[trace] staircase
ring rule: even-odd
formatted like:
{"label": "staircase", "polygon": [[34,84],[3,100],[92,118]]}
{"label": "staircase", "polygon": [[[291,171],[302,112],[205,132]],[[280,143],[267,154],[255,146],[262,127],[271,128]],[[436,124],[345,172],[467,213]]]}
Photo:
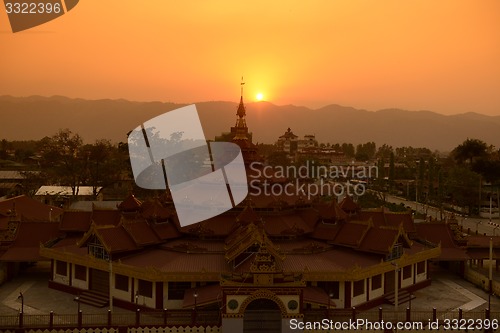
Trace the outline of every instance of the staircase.
{"label": "staircase", "polygon": [[[409,293],[408,291],[404,290],[399,290],[398,295],[398,305],[405,304],[403,303],[408,303],[410,300],[410,298],[413,299],[415,298],[415,295]],[[392,292],[385,296],[385,302],[392,305],[395,305],[395,294],[396,293]]]}
{"label": "staircase", "polygon": [[95,307],[102,308],[108,305],[109,303],[109,295],[105,293],[97,291],[89,290],[85,291],[83,291],[79,296],[79,301],[80,303],[90,305]]}

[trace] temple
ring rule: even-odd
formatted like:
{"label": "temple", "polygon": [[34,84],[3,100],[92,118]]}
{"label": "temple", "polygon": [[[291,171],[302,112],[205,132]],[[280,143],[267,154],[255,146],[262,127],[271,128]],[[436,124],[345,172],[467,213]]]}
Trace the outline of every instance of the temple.
{"label": "temple", "polygon": [[[409,292],[430,284],[429,261],[442,255],[440,247],[433,243],[419,240],[411,213],[393,213],[384,209],[362,210],[352,198],[346,195],[339,203],[335,197],[326,199],[296,191],[292,194],[268,195],[263,191],[253,191],[240,205],[225,213],[194,225],[180,227],[169,192],[142,200],[131,195],[114,209],[95,208],[91,211],[65,211],[60,225],[61,236],[41,246],[40,254],[53,262],[49,287],[80,295],[80,300],[98,306],[118,306],[126,308],[181,309],[203,308],[220,310],[223,327],[234,333],[259,326],[262,331],[272,332],[272,328],[285,331],[292,317],[301,320],[308,309],[368,308],[386,302],[395,302],[395,288],[399,291],[400,300],[410,296]],[[231,128],[229,140],[240,145],[246,165],[260,160],[246,123],[246,112],[242,93],[236,114],[236,124]],[[287,184],[287,179],[269,179],[272,184]]]}

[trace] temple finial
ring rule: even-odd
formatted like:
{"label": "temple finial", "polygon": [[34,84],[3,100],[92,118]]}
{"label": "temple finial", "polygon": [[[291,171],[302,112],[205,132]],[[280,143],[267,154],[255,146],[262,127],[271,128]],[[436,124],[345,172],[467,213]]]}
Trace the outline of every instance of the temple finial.
{"label": "temple finial", "polygon": [[243,95],[243,86],[245,83],[242,75],[240,86],[241,84],[241,98]]}

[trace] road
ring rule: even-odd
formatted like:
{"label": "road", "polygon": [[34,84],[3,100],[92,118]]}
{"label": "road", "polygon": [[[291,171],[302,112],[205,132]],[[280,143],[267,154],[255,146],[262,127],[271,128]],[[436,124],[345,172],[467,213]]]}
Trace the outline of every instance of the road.
{"label": "road", "polygon": [[[477,231],[479,234],[483,234],[496,236],[500,236],[500,222],[498,218],[490,220],[497,225],[489,224],[490,219],[484,218],[472,217],[456,215],[457,220],[459,225],[463,226],[464,230],[470,228],[471,232]],[[424,214],[438,220],[451,218],[454,214],[449,211],[443,210],[442,217],[439,208],[434,207],[413,201],[406,200],[406,199],[385,193],[385,198],[387,202],[398,204],[402,203],[406,206],[419,213]],[[423,220],[416,219],[415,222],[423,222]],[[381,193],[379,192],[371,191],[375,193]]]}

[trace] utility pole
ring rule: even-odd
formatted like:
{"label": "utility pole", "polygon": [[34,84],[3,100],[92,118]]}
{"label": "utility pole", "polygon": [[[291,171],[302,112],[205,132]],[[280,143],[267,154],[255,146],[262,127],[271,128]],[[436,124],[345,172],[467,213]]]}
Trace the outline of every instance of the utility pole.
{"label": "utility pole", "polygon": [[490,236],[489,257],[489,292],[490,294],[493,292],[492,283],[492,266],[493,248],[493,241],[491,237]]}

